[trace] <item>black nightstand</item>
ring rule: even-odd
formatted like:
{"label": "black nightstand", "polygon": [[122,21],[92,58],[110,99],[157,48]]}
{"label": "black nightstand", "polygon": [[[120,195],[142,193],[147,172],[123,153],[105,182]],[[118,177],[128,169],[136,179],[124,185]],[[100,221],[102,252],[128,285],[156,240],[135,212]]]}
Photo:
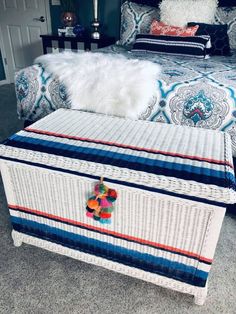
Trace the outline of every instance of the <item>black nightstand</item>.
{"label": "black nightstand", "polygon": [[114,44],[116,40],[112,37],[102,36],[99,40],[90,38],[89,36],[86,36],[82,38],[76,37],[63,36],[53,35],[39,35],[42,39],[43,48],[43,52],[44,54],[56,52],[60,52],[65,50],[69,50],[73,51],[82,50],[88,51],[96,49],[101,48]]}

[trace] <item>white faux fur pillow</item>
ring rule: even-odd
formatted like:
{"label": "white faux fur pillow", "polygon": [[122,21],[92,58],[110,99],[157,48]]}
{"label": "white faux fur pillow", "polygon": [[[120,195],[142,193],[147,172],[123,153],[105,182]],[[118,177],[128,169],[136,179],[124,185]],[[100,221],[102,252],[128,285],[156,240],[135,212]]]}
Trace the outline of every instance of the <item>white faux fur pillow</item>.
{"label": "white faux fur pillow", "polygon": [[38,57],[34,62],[41,63],[47,71],[55,76],[65,85],[71,105],[71,109],[77,109],[136,119],[147,109],[151,99],[156,93],[156,82],[159,76],[160,70],[160,66],[147,60],[129,59],[121,55],[100,53],[84,52],[77,53],[69,52],[54,54],[48,54]]}
{"label": "white faux fur pillow", "polygon": [[160,15],[161,21],[167,24],[182,27],[186,26],[188,22],[195,22],[211,24],[214,23],[214,19],[216,11],[218,4],[218,0],[163,0],[160,4]]}

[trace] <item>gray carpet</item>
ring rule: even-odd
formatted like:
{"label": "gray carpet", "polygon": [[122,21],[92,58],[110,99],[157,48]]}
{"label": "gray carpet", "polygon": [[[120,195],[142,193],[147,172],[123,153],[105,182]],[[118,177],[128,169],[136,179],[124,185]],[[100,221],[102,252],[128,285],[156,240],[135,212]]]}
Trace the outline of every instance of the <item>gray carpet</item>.
{"label": "gray carpet", "polygon": [[[94,266],[90,265],[34,247],[25,244],[18,248],[13,246],[10,234],[11,228],[2,184],[0,181],[0,313],[7,314],[11,313],[22,314],[34,313],[38,314],[51,313],[72,313],[88,314],[93,313],[126,314],[182,313],[215,313],[232,314],[236,312],[236,217],[226,216],[217,249],[215,259],[210,276],[208,299],[204,306],[200,307],[193,304],[193,300],[191,296],[178,293]],[[22,127],[22,123],[18,121],[15,113],[16,105],[14,94],[14,86],[0,86],[0,136],[1,140]]]}

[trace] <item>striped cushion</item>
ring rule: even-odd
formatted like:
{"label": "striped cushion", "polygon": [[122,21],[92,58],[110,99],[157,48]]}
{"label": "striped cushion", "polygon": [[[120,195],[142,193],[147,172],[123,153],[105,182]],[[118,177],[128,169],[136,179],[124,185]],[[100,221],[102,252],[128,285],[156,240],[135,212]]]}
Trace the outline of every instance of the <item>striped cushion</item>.
{"label": "striped cushion", "polygon": [[209,50],[211,47],[210,36],[192,36],[188,37],[172,36],[157,36],[149,34],[148,35],[144,34],[136,35],[136,40],[133,46],[132,51],[146,51],[154,53],[160,53],[177,54],[197,57],[202,58],[209,58]]}
{"label": "striped cushion", "polygon": [[[138,121],[70,110],[61,109],[30,126],[9,138],[0,148],[0,159],[15,158],[15,151],[18,161],[32,165],[38,164],[38,160],[46,154],[50,161],[50,156],[58,156],[52,164],[45,165],[45,160],[41,166],[70,173],[79,172],[81,176],[87,176],[97,178],[93,170],[87,171],[84,175],[77,164],[75,168],[75,160],[79,160],[80,166],[85,165],[89,167],[94,164],[98,167],[102,166],[104,176],[108,182],[115,182],[126,186],[139,187],[143,190],[178,195],[185,198],[204,200],[230,203],[235,196],[235,181],[232,158],[232,152],[226,150],[231,149],[230,138],[227,134],[209,130],[170,125],[165,125],[143,121]],[[68,169],[60,169],[60,158],[66,158]],[[115,168],[120,175],[112,176]],[[19,158],[18,149],[24,154]],[[34,160],[28,152],[34,152]],[[103,125],[103,131],[98,127]],[[129,174],[129,183],[127,179],[127,174]]]}

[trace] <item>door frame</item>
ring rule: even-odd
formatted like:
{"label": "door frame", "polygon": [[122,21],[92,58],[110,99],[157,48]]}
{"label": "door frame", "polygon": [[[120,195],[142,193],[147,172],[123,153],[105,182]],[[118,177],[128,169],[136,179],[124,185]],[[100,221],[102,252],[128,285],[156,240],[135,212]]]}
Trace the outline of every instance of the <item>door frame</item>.
{"label": "door frame", "polygon": [[10,80],[9,79],[9,75],[8,66],[5,62],[6,54],[4,45],[2,35],[1,25],[0,27],[0,47],[2,59],[3,66],[5,74],[5,80],[0,80],[0,85],[8,84]]}
{"label": "door frame", "polygon": [[49,35],[52,31],[51,25],[51,21],[50,6],[50,0],[44,0],[46,10],[46,14],[47,28]]}
{"label": "door frame", "polygon": [[[6,79],[0,81],[0,85],[9,84],[10,82],[10,80],[8,66],[5,62],[6,56],[6,52],[3,41],[2,34],[1,25],[0,28],[0,47],[2,58],[5,75]],[[46,15],[47,30],[50,35],[52,29],[51,26],[51,22],[50,5],[50,0],[43,0],[45,5]]]}

